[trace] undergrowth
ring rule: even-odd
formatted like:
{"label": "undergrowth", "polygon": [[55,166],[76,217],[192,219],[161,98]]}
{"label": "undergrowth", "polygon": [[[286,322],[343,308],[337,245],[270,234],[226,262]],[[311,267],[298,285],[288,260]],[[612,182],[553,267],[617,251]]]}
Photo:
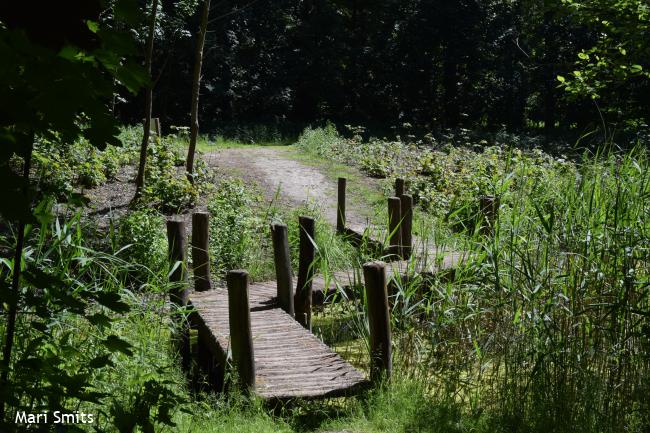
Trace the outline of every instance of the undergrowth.
{"label": "undergrowth", "polygon": [[[489,412],[493,431],[645,431],[650,424],[648,403],[650,356],[648,287],[650,192],[647,151],[642,147],[625,152],[609,150],[595,155],[587,153],[574,162],[551,157],[538,150],[521,151],[513,147],[449,148],[442,152],[396,142],[393,157],[408,155],[404,160],[387,160],[390,173],[408,175],[411,163],[416,173],[425,157],[431,167],[444,167],[425,176],[424,180],[433,186],[450,183],[443,194],[450,199],[433,209],[419,196],[424,211],[417,216],[425,227],[421,236],[435,238],[434,245],[454,245],[465,251],[466,260],[451,274],[437,274],[424,288],[421,276],[393,283],[391,318],[394,334],[394,368],[422,385],[427,393],[451,396],[465,414]],[[354,304],[332,306],[331,318],[322,321],[328,343],[362,361],[366,356],[367,327],[363,294],[357,290]],[[342,139],[331,129],[306,131],[299,143],[309,151],[355,163],[360,152],[373,158],[373,148],[386,144]],[[499,197],[499,217],[492,236],[481,235],[478,198],[485,193]],[[415,179],[411,176],[411,192],[422,194]]]}
{"label": "undergrowth", "polygon": [[[464,251],[464,260],[451,272],[393,280],[390,289],[394,374],[392,381],[359,397],[318,402],[295,401],[274,409],[234,393],[224,396],[193,394],[181,370],[173,344],[179,312],[168,303],[166,248],[161,214],[151,210],[130,213],[112,235],[111,252],[96,252],[87,245],[80,220],[47,222],[29,232],[22,310],[19,318],[11,410],[53,408],[92,411],[100,421],[85,430],[116,431],[308,431],[341,430],[368,432],[646,432],[650,424],[648,400],[650,369],[649,239],[650,195],[649,161],[646,149],[583,156],[580,161],[564,161],[534,150],[520,151],[513,147],[433,149],[396,143],[393,150],[405,159],[396,162],[388,156],[390,176],[406,174],[423,210],[417,213],[419,241]],[[211,216],[211,252],[216,279],[230,268],[247,268],[255,281],[274,278],[269,225],[274,222],[288,223],[293,264],[297,270],[298,214],[316,217],[318,269],[325,274],[352,267],[379,256],[350,248],[328,227],[315,205],[287,212],[277,200],[268,205],[253,188],[236,179],[221,179],[207,205]],[[368,324],[363,289],[337,287],[338,299],[314,315],[314,332],[360,369],[368,370]],[[303,148],[328,155],[336,148],[352,164],[359,146],[369,158],[375,144],[345,142],[331,130],[311,130],[301,140]],[[482,234],[476,203],[483,193],[499,197],[499,216],[490,236]],[[427,202],[417,180],[433,185],[435,197],[449,196],[448,202]],[[2,259],[2,284],[10,282],[13,262]],[[161,166],[168,172],[175,162],[167,153]],[[4,231],[3,249],[11,247],[11,232]],[[34,291],[32,287],[47,280],[50,290]],[[35,386],[30,380],[37,372],[41,379]]]}

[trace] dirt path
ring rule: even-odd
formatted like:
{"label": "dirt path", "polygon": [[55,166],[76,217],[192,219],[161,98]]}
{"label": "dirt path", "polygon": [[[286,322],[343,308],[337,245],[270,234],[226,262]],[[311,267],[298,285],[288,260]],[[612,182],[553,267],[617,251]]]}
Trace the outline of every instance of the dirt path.
{"label": "dirt path", "polygon": [[[240,177],[247,181],[255,182],[263,188],[267,200],[273,200],[277,193],[281,203],[293,207],[298,207],[305,204],[310,203],[322,209],[325,218],[332,225],[336,225],[336,206],[337,186],[335,180],[328,178],[319,168],[304,164],[291,158],[289,154],[292,148],[280,147],[251,147],[224,149],[205,154],[204,158],[208,164],[219,172]],[[349,205],[346,214],[347,226],[357,228],[367,226],[367,218]]]}
{"label": "dirt path", "polygon": [[[252,185],[259,185],[268,201],[276,200],[281,204],[290,208],[295,208],[308,204],[320,209],[327,223],[336,226],[336,212],[337,190],[336,180],[332,173],[325,174],[326,168],[310,165],[296,160],[293,147],[249,147],[221,149],[204,153],[203,157],[218,178],[225,175],[241,178]],[[90,201],[90,206],[84,209],[84,214],[94,220],[94,224],[99,232],[105,232],[109,228],[111,220],[115,220],[127,213],[129,204],[135,192],[135,186],[132,180],[135,175],[135,166],[126,166],[121,169],[117,178],[98,187],[82,191]],[[348,181],[347,226],[359,231],[368,226],[368,217],[373,212],[367,200],[357,194],[353,195]],[[358,176],[368,188],[375,190],[379,190],[379,184],[363,176]],[[192,229],[190,214],[186,212],[179,216],[186,221],[188,230]],[[197,205],[197,209],[205,208],[207,198],[203,197]]]}

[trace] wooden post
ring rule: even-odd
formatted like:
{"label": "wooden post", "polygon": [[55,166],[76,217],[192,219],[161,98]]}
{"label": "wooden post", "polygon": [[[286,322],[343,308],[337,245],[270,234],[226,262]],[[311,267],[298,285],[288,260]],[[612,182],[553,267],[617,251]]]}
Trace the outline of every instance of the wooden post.
{"label": "wooden post", "polygon": [[481,224],[480,231],[482,235],[491,236],[493,235],[500,205],[500,201],[498,197],[492,196],[480,196],[480,222]]}
{"label": "wooden post", "polygon": [[161,132],[161,127],[160,118],[156,118],[152,119],[154,126],[154,130],[156,134],[158,137],[162,137]]}
{"label": "wooden post", "polygon": [[412,251],[412,233],[413,211],[413,199],[411,195],[405,194],[400,196],[401,212],[401,216],[402,222],[400,228],[402,247],[402,257],[406,259],[410,258]]}
{"label": "wooden post", "polygon": [[[160,119],[158,118],[151,118],[150,129],[150,131],[152,131],[159,137],[161,137],[161,126]],[[145,123],[145,119],[143,119],[143,123]]]}
{"label": "wooden post", "polygon": [[367,302],[368,306],[368,314],[370,333],[370,377],[372,382],[376,383],[383,378],[390,378],[392,370],[392,354],[391,339],[390,318],[387,289],[387,282],[385,264],[379,261],[365,263],[363,267]]}
{"label": "wooden post", "polygon": [[209,214],[206,212],[195,212],[192,216],[192,255],[193,263],[194,285],[196,291],[206,291],[212,289],[210,269],[210,261],[208,248],[209,236]]}
{"label": "wooden post", "polygon": [[339,176],[338,181],[338,190],[337,213],[337,233],[341,234],[345,232],[346,222],[345,214],[346,212],[346,189],[347,179]]}
{"label": "wooden post", "polygon": [[[169,277],[171,282],[177,284],[170,293],[170,299],[172,303],[178,307],[183,307],[187,305],[188,300],[188,296],[186,268],[186,255],[187,245],[185,231],[185,222],[177,219],[171,219],[167,221],[168,254],[172,272]],[[189,326],[184,318],[178,321],[179,334],[176,343],[181,356],[183,368],[187,370],[190,366],[191,362],[191,352],[189,334]]]}
{"label": "wooden post", "polygon": [[277,285],[277,297],[282,309],[294,318],[294,298],[292,278],[291,260],[290,255],[287,226],[283,224],[272,224],[271,229]]}
{"label": "wooden post", "polygon": [[400,246],[401,248],[401,231],[400,227],[401,219],[401,200],[397,197],[389,197],[388,200],[389,230],[389,254],[397,255],[401,255]]}
{"label": "wooden post", "polygon": [[255,388],[255,368],[249,304],[249,284],[247,271],[241,270],[233,270],[228,272],[226,277],[228,292],[229,324],[230,328],[230,343],[232,354],[233,363],[237,371],[242,385],[245,391]]}
{"label": "wooden post", "polygon": [[313,218],[301,216],[299,219],[300,235],[299,248],[299,267],[297,285],[295,297],[295,310],[296,320],[306,328],[311,330],[312,283],[314,272],[314,262],[315,250],[314,246],[315,238],[315,222]]}
{"label": "wooden post", "polygon": [[395,181],[395,196],[399,198],[400,197],[405,194],[405,180],[402,178],[396,178]]}
{"label": "wooden post", "polygon": [[186,255],[187,245],[185,231],[185,222],[177,219],[169,219],[167,223],[168,249],[171,268],[173,271],[170,275],[170,282],[179,283],[179,287],[170,292],[170,300],[175,304],[179,306],[183,306],[187,304],[188,292],[186,285],[182,283],[187,280],[186,269]]}

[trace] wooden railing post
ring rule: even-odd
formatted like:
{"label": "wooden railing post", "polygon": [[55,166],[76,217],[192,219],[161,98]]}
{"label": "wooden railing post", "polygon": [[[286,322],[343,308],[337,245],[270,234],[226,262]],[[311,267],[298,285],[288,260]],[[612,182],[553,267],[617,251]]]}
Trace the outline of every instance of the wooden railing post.
{"label": "wooden railing post", "polygon": [[[185,230],[185,222],[177,219],[169,219],[167,223],[168,251],[169,260],[172,272],[169,277],[171,282],[177,284],[170,292],[170,301],[178,307],[183,307],[187,305],[188,297],[186,266],[187,260],[186,254],[187,246]],[[179,334],[176,343],[181,356],[183,368],[189,369],[191,362],[191,353],[189,337],[189,326],[184,318],[178,321]]]}
{"label": "wooden railing post", "polygon": [[370,335],[370,377],[372,382],[376,383],[383,378],[390,378],[392,371],[392,355],[391,338],[390,317],[388,300],[386,271],[384,262],[375,261],[364,264],[363,266],[368,312]]}
{"label": "wooden railing post", "polygon": [[480,196],[480,225],[481,223],[480,231],[482,235],[491,236],[493,235],[500,205],[500,201],[498,197],[492,196]]}
{"label": "wooden railing post", "polygon": [[312,283],[314,272],[314,262],[315,250],[314,246],[315,238],[315,222],[313,218],[301,216],[299,220],[300,239],[299,244],[299,267],[296,292],[294,305],[295,309],[296,320],[306,328],[311,330]]}
{"label": "wooden railing post", "polygon": [[[152,132],[158,136],[159,137],[161,137],[161,127],[160,118],[153,118],[152,116],[150,126],[150,132]],[[146,119],[142,119],[144,125]]]}
{"label": "wooden railing post", "polygon": [[288,237],[288,230],[286,225],[282,224],[272,224],[271,229],[277,285],[277,298],[282,309],[294,318],[294,298],[292,278],[291,262]]}
{"label": "wooden railing post", "polygon": [[404,194],[400,196],[401,210],[401,224],[400,228],[402,248],[401,256],[405,259],[410,258],[412,251],[412,233],[413,211],[413,200],[412,195]]}
{"label": "wooden railing post", "polygon": [[170,300],[178,306],[183,306],[187,304],[188,292],[186,284],[182,284],[187,280],[186,266],[187,260],[186,254],[187,246],[185,230],[185,222],[177,219],[169,219],[167,223],[168,249],[170,264],[173,270],[169,277],[171,282],[175,283],[179,283],[177,288],[170,292]]}
{"label": "wooden railing post", "polygon": [[341,234],[345,232],[346,222],[346,189],[347,179],[339,176],[338,181],[337,220],[337,233]]}
{"label": "wooden railing post", "polygon": [[226,279],[228,291],[228,301],[230,336],[230,343],[232,354],[233,363],[236,369],[244,391],[255,389],[255,369],[249,303],[249,284],[247,272],[242,270],[232,270],[227,273]]}
{"label": "wooden railing post", "polygon": [[396,255],[401,255],[401,231],[400,227],[401,219],[401,200],[397,197],[388,197],[388,208],[389,222],[388,227],[390,239],[389,240],[389,254]]}
{"label": "wooden railing post", "polygon": [[405,180],[402,178],[396,178],[395,181],[395,197],[400,197],[405,194]]}
{"label": "wooden railing post", "polygon": [[192,216],[192,258],[193,264],[194,286],[196,291],[204,291],[211,290],[212,286],[210,270],[209,245],[209,214],[206,212],[195,212]]}

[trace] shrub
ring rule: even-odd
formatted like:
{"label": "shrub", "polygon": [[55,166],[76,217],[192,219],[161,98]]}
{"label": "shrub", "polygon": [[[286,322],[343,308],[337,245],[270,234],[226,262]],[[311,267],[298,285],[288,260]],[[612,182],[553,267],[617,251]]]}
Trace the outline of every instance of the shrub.
{"label": "shrub", "polygon": [[123,217],[122,217],[118,224],[117,248],[123,249],[120,254],[126,261],[141,265],[156,273],[167,268],[167,242],[164,231],[165,223],[163,216],[152,210],[134,210]]}
{"label": "shrub", "polygon": [[297,144],[305,150],[322,155],[330,154],[333,150],[342,140],[333,124],[328,123],[325,128],[306,128],[300,136],[297,142]]}
{"label": "shrub", "polygon": [[33,155],[33,164],[35,168],[38,187],[41,193],[53,196],[57,198],[63,198],[67,196],[72,192],[75,185],[76,175],[72,165],[65,158],[62,151],[54,148],[50,148],[47,143],[40,142],[35,147]]}
{"label": "shrub", "polygon": [[75,153],[72,159],[76,162],[77,180],[78,185],[89,188],[95,187],[104,183],[107,179],[105,172],[104,161],[103,155],[96,148],[82,144],[78,144],[70,149]]}
{"label": "shrub", "polygon": [[[256,265],[265,260],[270,261],[272,253],[265,254],[264,252],[269,250],[269,238],[265,219],[255,215],[255,209],[259,204],[262,198],[250,190],[250,186],[245,184],[242,180],[229,178],[221,181],[208,205],[210,216],[210,253],[214,262],[213,271],[222,275],[227,270],[238,268],[246,268],[255,277],[256,269],[250,269],[250,265]],[[261,258],[257,261],[253,259]]]}
{"label": "shrub", "polygon": [[506,191],[531,186],[524,180],[532,178],[539,180],[551,179],[575,169],[573,164],[551,156],[534,147],[529,150],[522,150],[513,146],[528,147],[538,144],[535,140],[526,140],[513,136],[501,134],[496,136],[494,145],[490,146],[486,139],[480,139],[466,130],[444,133],[439,140],[429,135],[418,141],[409,143],[398,140],[362,139],[363,128],[348,127],[352,138],[342,138],[331,124],[324,128],[304,130],[297,144],[307,151],[348,164],[356,165],[369,176],[389,179],[393,181],[395,177],[404,177],[409,185],[409,191],[421,208],[433,215],[446,217],[451,225],[456,228],[471,227],[478,211],[478,197],[482,195],[499,195]]}
{"label": "shrub", "polygon": [[211,175],[208,167],[198,154],[196,160],[196,166],[194,182],[190,182],[187,178],[184,170],[178,168],[184,165],[184,148],[172,139],[162,139],[156,138],[148,147],[148,163],[146,169],[146,179],[143,197],[143,203],[166,212],[178,212],[184,209],[192,207],[197,203],[200,194],[207,192],[210,186]]}
{"label": "shrub", "polygon": [[109,145],[103,150],[99,150],[82,138],[68,146],[54,145],[46,140],[37,141],[34,151],[34,165],[40,189],[43,193],[51,195],[61,199],[73,192],[76,187],[94,188],[117,176],[120,168],[132,162],[137,157],[137,148],[133,141],[135,132],[128,128],[123,131],[120,137],[125,144],[123,148]]}

